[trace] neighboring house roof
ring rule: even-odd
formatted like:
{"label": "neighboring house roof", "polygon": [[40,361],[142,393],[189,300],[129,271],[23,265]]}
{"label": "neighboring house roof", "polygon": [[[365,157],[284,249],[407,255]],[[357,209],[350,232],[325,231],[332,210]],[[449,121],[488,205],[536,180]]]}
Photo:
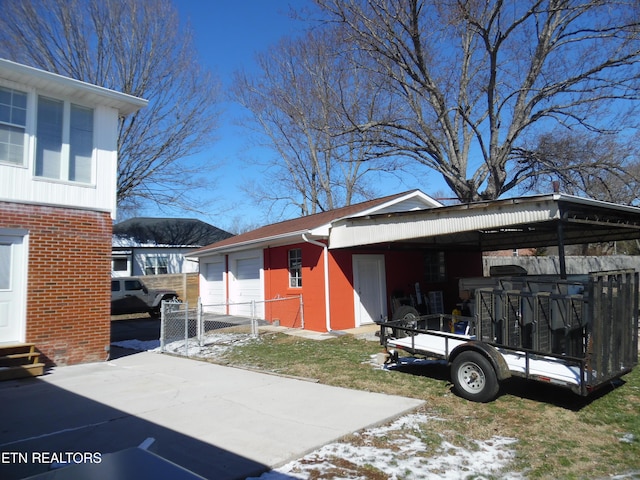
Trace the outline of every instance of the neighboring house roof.
{"label": "neighboring house roof", "polygon": [[117,109],[121,115],[128,115],[137,111],[148,104],[147,100],[67,77],[17,63],[4,59],[0,59],[0,68],[3,72],[1,77],[36,89],[45,90],[49,93],[59,95],[80,102],[106,106]]}
{"label": "neighboring house roof", "polygon": [[113,226],[113,247],[145,246],[180,247],[200,247],[231,237],[230,233],[197,219],[136,217],[126,220]]}
{"label": "neighboring house roof", "polygon": [[413,190],[319,213],[268,225],[212,244],[187,254],[196,257],[211,254],[269,245],[279,245],[288,243],[304,234],[317,238],[324,238],[328,237],[331,224],[336,220],[351,217],[402,211],[409,211],[442,206],[440,203],[418,190]]}

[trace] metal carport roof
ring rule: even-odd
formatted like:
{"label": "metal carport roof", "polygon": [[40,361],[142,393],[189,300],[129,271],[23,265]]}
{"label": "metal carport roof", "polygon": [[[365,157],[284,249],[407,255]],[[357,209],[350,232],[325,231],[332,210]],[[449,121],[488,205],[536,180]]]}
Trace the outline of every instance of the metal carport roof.
{"label": "metal carport roof", "polygon": [[518,248],[548,246],[558,246],[562,249],[563,245],[602,242],[640,238],[640,208],[615,204],[563,194],[551,194],[440,207],[424,210],[384,214],[342,219],[332,224],[329,240],[329,249],[372,245],[409,244],[441,248],[446,246],[457,247],[466,246],[480,248],[484,251]]}

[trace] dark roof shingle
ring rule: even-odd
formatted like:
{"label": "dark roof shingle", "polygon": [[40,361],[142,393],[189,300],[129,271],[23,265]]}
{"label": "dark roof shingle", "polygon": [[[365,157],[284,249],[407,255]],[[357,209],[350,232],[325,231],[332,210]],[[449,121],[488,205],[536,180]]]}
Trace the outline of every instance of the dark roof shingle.
{"label": "dark roof shingle", "polygon": [[138,217],[123,221],[113,226],[113,234],[119,237],[129,238],[139,243],[152,244],[164,246],[190,246],[199,247],[231,237],[230,233],[197,219],[165,218]]}

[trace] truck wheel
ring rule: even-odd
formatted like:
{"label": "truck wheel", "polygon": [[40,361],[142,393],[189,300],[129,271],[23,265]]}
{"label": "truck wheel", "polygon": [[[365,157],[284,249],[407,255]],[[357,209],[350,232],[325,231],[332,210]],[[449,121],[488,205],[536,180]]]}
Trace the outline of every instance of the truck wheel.
{"label": "truck wheel", "polygon": [[[396,325],[412,328],[416,328],[420,315],[418,311],[414,307],[407,305],[401,305],[393,315],[393,320],[398,321]],[[394,336],[397,338],[403,338],[412,334],[404,330],[394,329]]]}
{"label": "truck wheel", "polygon": [[468,400],[482,403],[491,401],[497,396],[499,389],[499,383],[494,369],[490,362],[484,356],[477,352],[471,351],[465,351],[460,354],[454,359],[451,369],[451,376],[456,390],[459,395]]}
{"label": "truck wheel", "polygon": [[155,308],[151,309],[149,313],[151,317],[155,318],[161,316],[161,309],[162,301],[174,301],[178,299],[179,298],[175,295],[172,295],[164,297],[163,298],[159,305]]}
{"label": "truck wheel", "polygon": [[420,316],[419,312],[413,307],[408,305],[402,305],[395,311],[393,316],[393,320],[407,320],[407,322],[410,322],[418,320]]}

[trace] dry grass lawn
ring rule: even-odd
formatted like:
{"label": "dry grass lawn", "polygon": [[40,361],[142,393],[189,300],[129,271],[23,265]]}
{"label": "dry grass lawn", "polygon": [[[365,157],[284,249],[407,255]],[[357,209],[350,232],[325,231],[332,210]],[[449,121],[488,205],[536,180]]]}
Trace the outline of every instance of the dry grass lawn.
{"label": "dry grass lawn", "polygon": [[[255,342],[235,348],[226,354],[223,361],[235,365],[313,379],[326,384],[369,391],[407,396],[427,400],[423,412],[442,420],[430,423],[422,430],[430,433],[426,442],[436,446],[444,441],[466,448],[474,448],[474,440],[485,440],[494,436],[510,437],[519,440],[513,446],[517,455],[507,471],[521,473],[528,478],[590,479],[621,475],[631,478],[640,478],[640,368],[626,375],[618,385],[608,387],[586,399],[565,390],[534,382],[513,379],[504,383],[498,400],[485,404],[472,403],[453,394],[447,365],[437,363],[407,367],[402,371],[377,369],[371,362],[371,357],[382,350],[375,342],[357,339],[348,335],[320,342],[281,334],[265,333]],[[381,438],[380,442],[393,444],[393,438]],[[370,471],[371,478],[376,478],[376,472]],[[358,441],[355,437],[344,441]]]}

